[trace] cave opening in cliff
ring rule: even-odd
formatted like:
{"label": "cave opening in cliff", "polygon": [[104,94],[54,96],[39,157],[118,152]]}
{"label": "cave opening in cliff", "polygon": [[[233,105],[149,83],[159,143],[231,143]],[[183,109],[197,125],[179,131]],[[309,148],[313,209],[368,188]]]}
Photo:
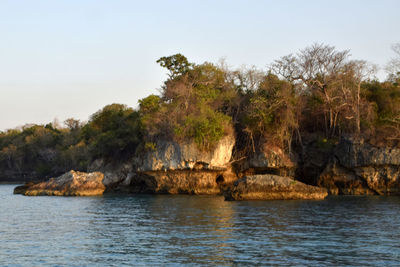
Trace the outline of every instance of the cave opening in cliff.
{"label": "cave opening in cliff", "polygon": [[223,175],[218,175],[216,179],[216,183],[218,184],[222,184],[224,182],[224,178]]}

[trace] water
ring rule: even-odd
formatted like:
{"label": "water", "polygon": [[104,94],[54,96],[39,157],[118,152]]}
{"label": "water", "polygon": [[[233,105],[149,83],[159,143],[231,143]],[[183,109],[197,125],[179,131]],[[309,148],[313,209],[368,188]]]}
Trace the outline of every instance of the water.
{"label": "water", "polygon": [[227,266],[260,265],[353,265],[361,266],[400,265],[400,197],[333,197],[323,201],[277,201],[225,202],[222,197],[199,196],[141,195],[136,196],[122,195],[109,195],[101,197],[28,197],[12,194],[14,185],[0,185],[0,266],[69,266],[176,265],[212,265]]}

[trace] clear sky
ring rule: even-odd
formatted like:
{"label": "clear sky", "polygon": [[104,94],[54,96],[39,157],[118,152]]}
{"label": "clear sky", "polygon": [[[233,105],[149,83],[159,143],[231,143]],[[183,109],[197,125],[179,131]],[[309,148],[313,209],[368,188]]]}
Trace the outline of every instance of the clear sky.
{"label": "clear sky", "polygon": [[[275,59],[303,48],[315,42],[321,42],[335,46],[340,50],[351,49],[352,58],[367,60],[382,66],[394,55],[390,49],[391,45],[400,41],[400,0],[334,0],[295,0],[266,1],[248,0],[154,1],[114,0],[0,0],[0,131],[29,123],[48,123],[57,117],[60,122],[71,117],[85,121],[92,114],[107,104],[122,103],[135,108],[139,99],[157,91],[166,76],[165,71],[154,62],[162,56],[182,53],[192,62],[201,63],[205,61],[216,62],[224,57],[230,66],[253,65],[264,69]],[[382,71],[378,77],[385,77]]]}

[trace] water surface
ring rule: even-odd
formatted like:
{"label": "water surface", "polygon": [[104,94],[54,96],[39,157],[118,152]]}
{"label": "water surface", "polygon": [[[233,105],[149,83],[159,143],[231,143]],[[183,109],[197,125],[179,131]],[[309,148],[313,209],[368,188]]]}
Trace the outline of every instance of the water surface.
{"label": "water surface", "polygon": [[212,265],[227,266],[250,265],[360,265],[368,266],[387,265],[400,265],[400,197],[331,197],[323,201],[263,201],[227,202],[218,196],[124,195],[108,195],[101,197],[28,197],[12,194],[15,185],[0,185],[0,266],[53,266],[57,265],[80,266],[94,265],[101,266],[142,265]]}

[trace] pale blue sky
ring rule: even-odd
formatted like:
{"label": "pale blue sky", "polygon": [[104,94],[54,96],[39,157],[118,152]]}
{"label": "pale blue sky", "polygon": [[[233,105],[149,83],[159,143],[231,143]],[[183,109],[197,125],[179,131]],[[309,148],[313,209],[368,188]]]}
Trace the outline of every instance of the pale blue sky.
{"label": "pale blue sky", "polygon": [[339,49],[350,49],[354,59],[364,59],[383,66],[393,55],[390,46],[400,40],[400,1],[396,0],[299,1],[267,1],[245,0],[183,1],[63,0],[0,0],[0,131],[28,123],[47,123],[56,118],[62,121],[70,117],[85,120],[92,114],[107,104],[122,103],[135,107],[139,99],[156,92],[166,77],[164,70],[154,62],[160,57],[180,52],[196,63],[207,61],[215,62],[224,57],[233,68],[245,64],[264,68],[275,59],[303,48],[315,42],[321,42],[335,46]]}

